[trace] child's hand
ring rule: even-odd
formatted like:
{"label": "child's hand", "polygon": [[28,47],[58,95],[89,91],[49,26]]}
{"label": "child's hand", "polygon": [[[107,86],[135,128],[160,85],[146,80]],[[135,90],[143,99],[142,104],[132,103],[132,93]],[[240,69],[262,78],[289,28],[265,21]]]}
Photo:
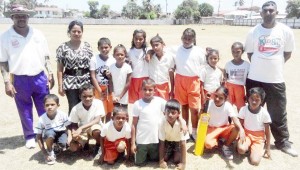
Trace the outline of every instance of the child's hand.
{"label": "child's hand", "polygon": [[181,163],[178,164],[176,169],[180,170],[184,170],[185,168],[185,164]]}
{"label": "child's hand", "polygon": [[72,140],[72,136],[68,136],[68,138],[67,143],[69,147],[70,145]]}
{"label": "child's hand", "polygon": [[149,62],[151,59],[151,55],[150,54],[146,54],[145,59],[145,61],[149,63]]}
{"label": "child's hand", "polygon": [[168,167],[166,162],[163,160],[164,161],[160,161],[159,166],[161,168],[166,169]]}
{"label": "child's hand", "polygon": [[137,149],[135,144],[132,144],[131,147],[131,153],[134,154],[136,153]]}
{"label": "child's hand", "polygon": [[182,131],[185,136],[187,132],[188,134],[188,128],[186,124],[183,124],[181,128],[181,132]]}
{"label": "child's hand", "polygon": [[104,154],[101,154],[101,156],[99,158],[98,162],[101,166],[104,162]]}
{"label": "child's hand", "polygon": [[244,143],[245,141],[245,133],[243,129],[240,129],[239,132],[239,137],[241,142]]}
{"label": "child's hand", "polygon": [[105,74],[107,78],[111,78],[111,73],[108,69],[105,73]]}
{"label": "child's hand", "polygon": [[118,96],[114,97],[113,98],[113,103],[118,103],[120,99],[120,97],[116,97]]}
{"label": "child's hand", "polygon": [[72,133],[73,138],[79,137],[79,136],[82,132],[82,130],[83,129],[79,128]]}
{"label": "child's hand", "polygon": [[271,159],[271,154],[270,149],[266,149],[264,154],[263,157],[269,159]]}

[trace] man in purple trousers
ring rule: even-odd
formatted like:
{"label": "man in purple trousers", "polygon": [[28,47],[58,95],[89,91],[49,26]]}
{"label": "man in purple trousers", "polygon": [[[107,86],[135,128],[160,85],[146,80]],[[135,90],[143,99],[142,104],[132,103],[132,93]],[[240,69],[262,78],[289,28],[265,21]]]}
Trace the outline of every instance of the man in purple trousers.
{"label": "man in purple trousers", "polygon": [[[44,97],[49,93],[49,88],[52,88],[54,84],[53,74],[50,67],[48,44],[43,34],[39,31],[29,26],[28,23],[29,16],[32,12],[19,5],[14,5],[9,13],[14,25],[1,35],[0,48],[0,65],[1,71],[5,84],[5,91],[7,95],[14,98],[19,114],[22,125],[24,135],[26,142],[25,146],[28,148],[35,148],[35,134],[33,128],[33,104],[34,102],[38,115],[40,116],[45,112],[43,102]],[[48,71],[48,77],[44,72],[45,68]]]}

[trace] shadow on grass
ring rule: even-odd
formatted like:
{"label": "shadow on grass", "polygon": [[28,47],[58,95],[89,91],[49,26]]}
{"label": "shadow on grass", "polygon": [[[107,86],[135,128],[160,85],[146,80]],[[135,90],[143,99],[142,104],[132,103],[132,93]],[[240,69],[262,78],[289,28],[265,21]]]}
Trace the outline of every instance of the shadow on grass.
{"label": "shadow on grass", "polygon": [[0,154],[4,154],[5,152],[6,151],[2,151],[8,149],[13,150],[24,146],[25,145],[25,141],[23,137],[23,135],[18,135],[20,136],[16,136],[0,138]]}

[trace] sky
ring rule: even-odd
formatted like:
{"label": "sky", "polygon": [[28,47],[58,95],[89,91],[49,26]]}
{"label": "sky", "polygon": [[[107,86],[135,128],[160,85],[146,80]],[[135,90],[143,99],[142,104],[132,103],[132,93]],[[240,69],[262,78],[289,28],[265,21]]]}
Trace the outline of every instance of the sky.
{"label": "sky", "polygon": [[[45,4],[50,5],[55,5],[61,8],[66,9],[79,9],[85,11],[89,11],[89,7],[87,3],[90,0],[50,0]],[[205,2],[211,4],[214,8],[214,13],[217,13],[219,5],[220,5],[220,11],[234,10],[237,7],[234,7],[234,2],[238,0],[198,0],[199,5],[200,4]],[[170,12],[174,12],[178,5],[182,3],[183,0],[153,0],[151,1],[155,4],[161,4],[162,10],[165,13],[167,9],[168,14]],[[98,0],[99,4],[98,8],[100,9],[103,4],[108,5],[110,5],[110,9],[117,12],[121,12],[122,8],[127,2],[129,0]],[[253,6],[257,6],[261,7],[261,5],[267,0],[244,0],[245,2],[245,7],[250,7],[252,2],[253,2]],[[278,11],[281,13],[285,12],[286,2],[288,0],[272,0],[276,2],[278,7]],[[141,5],[142,0],[137,0],[137,4]],[[36,0],[40,3],[44,3],[44,0]],[[168,5],[166,9],[166,1]]]}

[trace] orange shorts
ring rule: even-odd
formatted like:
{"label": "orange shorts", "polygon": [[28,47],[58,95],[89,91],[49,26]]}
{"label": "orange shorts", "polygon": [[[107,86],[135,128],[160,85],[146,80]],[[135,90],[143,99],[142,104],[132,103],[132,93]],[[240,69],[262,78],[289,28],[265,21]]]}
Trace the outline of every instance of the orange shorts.
{"label": "orange shorts", "polygon": [[131,78],[130,85],[128,91],[128,101],[129,103],[133,103],[138,100],[142,98],[142,92],[141,87],[142,89],[142,84],[143,80],[147,79],[149,77],[144,77],[140,78]]}
{"label": "orange shorts", "polygon": [[[106,114],[109,113],[111,113],[112,112],[114,107],[113,102],[113,98],[112,93],[111,93],[107,94],[107,97],[106,98],[102,98],[101,96],[95,88],[94,90],[95,98],[100,99],[103,103],[103,104]],[[108,86],[104,85],[99,85],[100,89],[101,87],[102,92],[106,92],[108,93]]]}
{"label": "orange shorts", "polygon": [[229,96],[228,98],[230,103],[236,106],[239,111],[241,107],[245,106],[245,87],[242,85],[238,85],[230,83],[227,82],[225,86],[228,88],[229,92]]}
{"label": "orange shorts", "polygon": [[264,144],[265,138],[265,132],[263,131],[250,131],[246,129],[245,130],[245,137],[246,135],[245,141],[246,139],[245,144],[249,149],[250,146],[250,152],[252,153],[256,153],[262,155],[263,155],[264,151],[264,147],[265,143]]}
{"label": "orange shorts", "polygon": [[227,125],[220,127],[208,127],[207,133],[205,141],[205,148],[210,149],[211,149],[216,146],[218,146],[218,139],[221,137],[227,140],[230,135],[231,132],[234,127],[234,125],[232,124],[228,125]]}
{"label": "orange shorts", "polygon": [[109,141],[105,138],[104,139],[104,151],[105,149],[104,161],[113,161],[117,159],[119,154],[119,151],[118,153],[117,148],[120,142],[123,141],[126,143],[126,148],[128,145],[128,140],[127,140],[124,138],[119,139],[113,142]]}
{"label": "orange shorts", "polygon": [[201,98],[200,91],[200,81],[198,77],[188,77],[177,74],[176,73],[174,86],[175,88],[175,99],[177,99],[180,103],[182,105],[186,105],[188,104],[190,108],[199,109],[200,107]]}
{"label": "orange shorts", "polygon": [[154,95],[157,96],[158,96],[166,100],[169,100],[169,90],[170,92],[169,87],[169,83],[166,83],[162,84],[156,84],[156,90]]}

